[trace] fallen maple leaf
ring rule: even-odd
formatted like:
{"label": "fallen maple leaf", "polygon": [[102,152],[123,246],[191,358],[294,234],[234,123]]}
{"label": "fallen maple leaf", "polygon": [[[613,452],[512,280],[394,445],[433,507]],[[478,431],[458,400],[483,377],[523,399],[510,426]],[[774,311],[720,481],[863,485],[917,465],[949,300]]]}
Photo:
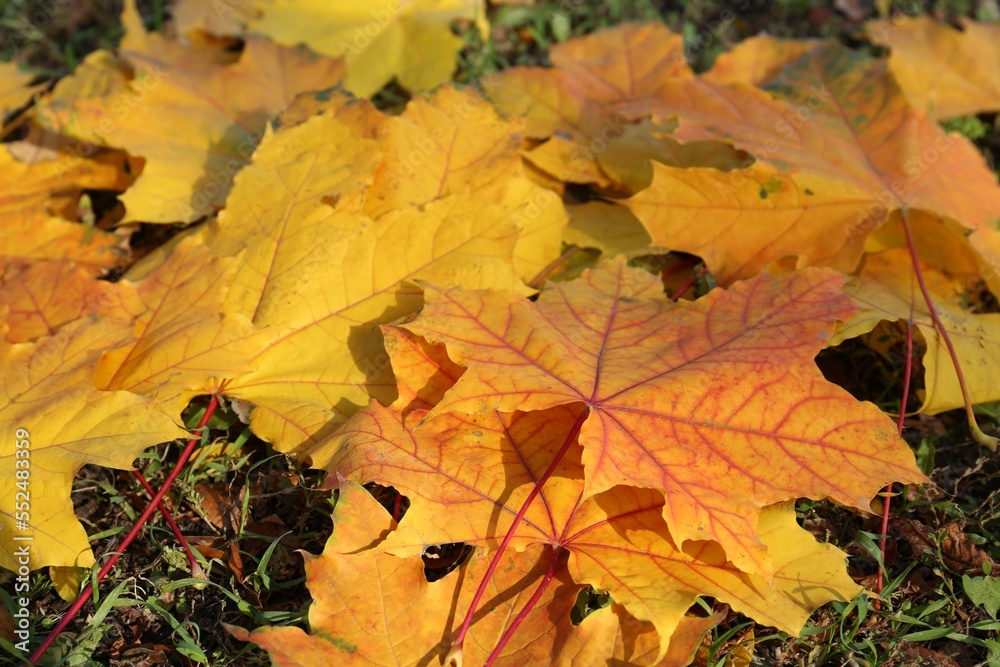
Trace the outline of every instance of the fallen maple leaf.
{"label": "fallen maple leaf", "polygon": [[960,16],[960,31],[927,15],[913,17],[898,16],[888,20],[871,21],[865,27],[871,42],[890,48],[889,67],[913,106],[937,118],[944,119],[1000,110],[1000,78],[994,64],[1000,60],[1000,30],[996,25],[982,24]]}
{"label": "fallen maple leaf", "polygon": [[[173,43],[164,53],[162,36],[146,36],[135,13],[120,56],[92,54],[87,61],[89,68],[82,68],[62,82],[37,105],[38,118],[46,128],[99,144],[124,149],[146,161],[137,183],[121,197],[127,212],[124,220],[167,223],[193,221],[223,206],[235,175],[248,162],[268,120],[277,115],[301,91],[322,89],[339,82],[343,74],[343,62],[317,56],[303,49],[289,49],[261,40],[249,39],[237,63],[220,62],[221,48],[185,50]],[[125,19],[134,12],[134,7],[127,5]]]}
{"label": "fallen maple leaf", "polygon": [[[376,325],[419,310],[423,299],[414,279],[512,289],[528,293],[511,263],[515,254],[527,270],[544,265],[556,255],[564,216],[560,201],[518,174],[519,129],[516,124],[495,124],[487,136],[497,140],[505,132],[514,136],[501,154],[464,129],[453,136],[446,159],[457,165],[476,160],[485,149],[495,169],[510,180],[504,185],[482,184],[473,170],[442,170],[441,154],[431,151],[415,164],[399,162],[397,124],[404,136],[433,131],[438,106],[467,94],[442,91],[428,104],[420,104],[388,126],[384,158],[381,143],[353,135],[351,128],[328,112],[266,138],[251,166],[237,177],[237,184],[210,244],[214,252],[228,256],[245,246],[225,308],[246,315],[258,327],[280,327],[282,335],[251,358],[256,370],[225,383],[226,394],[254,402],[253,429],[284,452],[321,438],[372,398],[390,402],[396,390]],[[403,188],[395,195],[386,184],[399,183],[397,170],[407,165],[417,173],[415,189]],[[542,203],[513,201],[515,193],[549,194]],[[276,179],[284,185],[267,199],[259,197]],[[424,169],[438,185],[422,191]],[[534,244],[524,247],[519,241],[527,234]],[[328,138],[320,151],[315,146],[320,137]],[[364,213],[367,206],[378,216],[373,219]],[[493,113],[479,108],[476,117]]]}
{"label": "fallen maple leaf", "polygon": [[[826,41],[807,50],[802,57],[784,67],[765,92],[740,83],[719,83],[720,75],[692,78],[689,72],[667,68],[651,72],[634,91],[617,86],[617,94],[595,99],[597,85],[583,87],[572,82],[570,66],[553,59],[556,69],[514,69],[502,76],[495,97],[505,109],[527,113],[530,135],[550,139],[528,155],[554,144],[570,144],[555,151],[571,164],[547,167],[555,177],[564,179],[606,152],[609,141],[624,134],[625,127],[651,117],[654,124],[679,123],[670,136],[679,142],[722,141],[748,153],[756,164],[731,170],[679,168],[656,164],[652,187],[626,201],[657,244],[684,252],[701,253],[720,285],[753,275],[774,261],[795,257],[794,267],[819,263],[850,272],[860,261],[866,237],[900,210],[920,210],[955,221],[974,231],[969,241],[989,266],[1000,267],[1000,243],[992,224],[1000,215],[1000,189],[975,147],[961,136],[945,134],[931,119],[911,108],[883,63]],[[587,45],[587,62],[599,61],[606,70],[619,71],[631,64],[631,53],[618,46],[636,27],[622,26],[568,44]],[[649,28],[665,45],[677,39],[663,26]],[[594,136],[603,118],[608,136]],[[577,118],[585,112],[590,126],[582,129]],[[650,153],[639,151],[636,161],[649,159]],[[603,104],[600,114],[591,109],[598,101]]]}
{"label": "fallen maple leaf", "polygon": [[[758,158],[758,164],[720,178],[712,173],[683,173],[654,166],[662,182],[628,202],[656,241],[684,251],[710,253],[707,262],[722,283],[752,274],[774,260],[790,255],[799,257],[796,265],[823,264],[846,270],[853,269],[861,255],[865,239],[896,210],[923,210],[978,231],[969,241],[987,257],[990,240],[982,241],[1000,210],[1000,190],[972,144],[956,135],[946,135],[930,120],[911,109],[882,64],[828,43],[811,50],[768,86],[788,101],[755,98],[749,89],[734,86],[718,92],[742,110],[738,117],[732,117],[720,106],[701,111],[701,101],[713,98],[712,90],[676,92],[659,113],[677,113],[682,119],[676,135],[683,140],[726,137]],[[707,248],[704,235],[697,249],[684,236],[684,226],[709,226],[713,247]],[[671,199],[668,189],[678,181],[697,198]],[[813,229],[811,242],[799,236],[808,226]],[[871,91],[862,97],[855,92],[861,89]]]}
{"label": "fallen maple leaf", "polygon": [[[677,625],[699,594],[713,595],[765,623],[796,633],[813,606],[830,599],[853,596],[857,589],[843,570],[843,554],[832,547],[819,545],[795,524],[792,507],[770,508],[760,515],[760,537],[772,549],[774,590],[758,575],[738,572],[716,543],[690,542],[681,550],[663,522],[663,494],[624,486],[585,499],[580,449],[573,444],[570,454],[561,460],[518,527],[511,545],[520,551],[541,543],[570,551],[568,567],[573,580],[606,591],[631,614],[654,625],[660,637],[677,637]],[[572,438],[586,412],[576,405],[511,415],[445,415],[428,419],[426,411],[403,404],[402,399],[389,409],[374,403],[351,419],[338,435],[312,452],[313,462],[350,479],[391,484],[411,501],[403,522],[380,544],[379,549],[403,557],[420,555],[428,545],[461,541],[492,552],[511,520],[568,436]],[[402,361],[396,375],[404,376],[403,368],[433,367],[435,354],[398,331],[392,361]],[[660,645],[659,658],[668,649]]]}
{"label": "fallen maple leaf", "polygon": [[483,0],[376,0],[366,3],[332,3],[321,0],[267,0],[260,3],[261,16],[248,22],[251,30],[286,45],[305,44],[318,53],[333,57],[344,57],[348,63],[344,86],[359,97],[370,97],[395,77],[401,86],[412,91],[431,89],[447,81],[454,71],[456,54],[463,46],[463,40],[452,33],[450,26],[454,20],[472,21],[484,37],[489,31]]}
{"label": "fallen maple leaf", "polygon": [[233,258],[215,258],[204,244],[204,234],[197,233],[178,238],[162,263],[148,262],[137,265],[100,303],[100,316],[131,322],[134,339],[123,345],[111,347],[103,354],[94,371],[93,384],[97,389],[111,391],[126,390],[153,400],[180,423],[182,409],[197,395],[214,393],[225,380],[253,370],[249,357],[273,338],[273,333],[255,330],[249,319],[239,313],[223,313],[223,303],[237,263]]}
{"label": "fallen maple leaf", "polygon": [[521,234],[515,247],[515,270],[527,281],[559,255],[561,230],[567,222],[565,212],[552,192],[535,184],[527,175],[520,153],[524,132],[522,121],[514,118],[500,118],[492,104],[470,90],[443,87],[427,100],[414,98],[402,114],[384,123],[383,155],[372,186],[365,193],[364,212],[373,218],[406,206],[419,206],[452,194],[467,192],[484,201],[519,210],[516,218]]}
{"label": "fallen maple leaf", "polygon": [[[240,639],[252,641],[265,648],[276,665],[284,667],[324,664],[361,665],[417,665],[447,653],[448,643],[442,640],[454,607],[467,605],[474,585],[485,568],[484,559],[475,557],[461,570],[431,584],[426,581],[423,562],[417,558],[399,558],[372,550],[395,525],[383,508],[359,485],[342,481],[334,517],[334,533],[321,556],[307,558],[307,583],[315,598],[309,610],[311,635],[298,628],[263,628],[249,634],[239,628],[228,628]],[[570,611],[576,603],[579,588],[562,571],[526,620],[531,634],[509,645],[494,664],[512,666],[528,664],[594,664],[612,655],[627,665],[659,665],[665,667],[688,665],[702,636],[720,619],[684,617],[679,623],[682,634],[665,662],[655,663],[658,641],[647,625],[637,622],[621,609],[601,609],[590,614],[578,627],[570,623]],[[491,613],[481,614],[473,628],[465,657],[472,664],[482,664],[504,632],[507,619],[525,606],[533,583],[545,573],[549,559],[544,548],[534,547],[521,554],[512,554],[491,590]],[[384,593],[380,596],[370,594],[374,589]]]}
{"label": "fallen maple leaf", "polygon": [[[47,565],[91,566],[95,560],[85,531],[75,516],[69,493],[74,475],[87,463],[129,470],[135,457],[147,447],[187,435],[150,401],[125,391],[107,392],[94,389],[90,380],[102,349],[120,345],[131,338],[131,327],[127,322],[108,320],[92,322],[85,318],[63,326],[57,333],[30,343],[0,345],[0,368],[4,382],[0,398],[0,425],[6,433],[27,432],[28,447],[15,448],[15,437],[6,438],[0,446],[0,463],[11,472],[9,479],[24,482],[23,486],[8,482],[0,493],[0,526],[6,536],[26,530],[19,522],[24,520],[32,537],[29,567],[33,569]],[[22,544],[6,539],[0,542],[0,567],[15,570],[19,567],[14,550]],[[23,449],[29,451],[30,471],[25,478],[15,472],[25,468],[14,463],[26,459],[18,454]],[[30,499],[30,512],[22,511],[25,498]],[[16,502],[23,505],[15,512]]]}
{"label": "fallen maple leaf", "polygon": [[[809,271],[780,276],[763,276],[690,303],[670,303],[653,277],[618,261],[577,281],[546,290],[535,304],[513,293],[427,288],[425,309],[407,329],[436,343],[445,343],[450,357],[468,370],[429,414],[509,412],[545,409],[580,402],[592,409],[581,433],[589,497],[623,484],[662,490],[669,499],[662,512],[675,540],[717,540],[739,569],[769,573],[767,549],[756,536],[759,508],[795,497],[829,498],[867,511],[872,495],[890,481],[924,481],[891,421],[871,403],[859,403],[846,392],[825,380],[812,361],[838,319],[846,319],[856,310],[840,292],[841,277],[829,271]],[[721,487],[705,481],[725,480]]]}

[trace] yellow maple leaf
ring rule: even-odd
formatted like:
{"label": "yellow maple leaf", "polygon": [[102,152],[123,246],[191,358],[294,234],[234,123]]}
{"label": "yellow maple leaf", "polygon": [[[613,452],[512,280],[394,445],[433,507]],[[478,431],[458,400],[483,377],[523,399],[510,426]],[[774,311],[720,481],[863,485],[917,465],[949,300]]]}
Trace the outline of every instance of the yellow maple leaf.
{"label": "yellow maple leaf", "polygon": [[944,119],[1000,110],[1000,77],[994,64],[1000,60],[1000,30],[996,25],[979,23],[963,17],[959,19],[962,31],[926,15],[913,17],[899,16],[889,20],[871,21],[865,27],[870,41],[891,48],[889,65],[896,79],[914,106],[937,118]]}
{"label": "yellow maple leaf", "polygon": [[566,223],[566,215],[556,195],[533,182],[526,173],[520,153],[525,128],[519,118],[499,118],[493,105],[471,90],[442,87],[427,100],[416,98],[409,103],[404,113],[384,123],[384,138],[380,143],[383,153],[372,187],[366,192],[364,210],[371,218],[408,205],[418,206],[449,195],[467,192],[482,200],[519,211],[518,224],[522,231],[515,248],[515,268],[522,278],[529,280],[559,254],[561,230]]}
{"label": "yellow maple leaf", "polygon": [[260,3],[261,16],[248,24],[251,30],[287,45],[304,43],[316,52],[333,57],[344,57],[348,63],[344,86],[359,97],[370,97],[395,77],[401,86],[412,91],[431,89],[447,81],[455,70],[456,55],[463,45],[463,40],[452,33],[450,25],[455,20],[471,20],[485,37],[489,31],[483,0],[386,0],[331,2],[323,0],[267,0]]}
{"label": "yellow maple leaf", "polygon": [[151,399],[178,422],[182,410],[194,396],[216,392],[223,381],[254,369],[248,358],[271,339],[270,333],[257,331],[246,317],[238,313],[223,313],[223,303],[236,266],[236,259],[213,257],[200,231],[177,239],[162,262],[149,269],[149,263],[137,265],[102,301],[101,316],[131,322],[134,339],[106,351],[95,368],[93,380],[95,388],[111,391],[126,390]]}
{"label": "yellow maple leaf", "polygon": [[[0,397],[0,429],[12,435],[0,443],[0,465],[12,472],[9,478],[27,482],[25,489],[8,482],[0,491],[0,567],[17,570],[16,550],[25,544],[11,539],[16,535],[31,535],[28,566],[33,569],[48,565],[71,565],[87,567],[95,563],[86,533],[75,516],[69,493],[74,475],[87,463],[129,470],[135,457],[147,447],[187,435],[169,417],[148,400],[126,391],[105,392],[92,387],[91,378],[102,349],[118,346],[132,338],[131,325],[122,321],[80,319],[61,328],[57,333],[30,343],[0,345],[0,366],[4,385]],[[16,508],[19,492],[30,498],[30,511]],[[29,435],[16,439],[29,441],[28,447],[16,448],[14,435],[20,429]],[[29,461],[29,465],[21,466],[16,461]],[[28,528],[17,528],[22,520]],[[17,470],[28,470],[23,477]]]}
{"label": "yellow maple leaf", "polygon": [[86,67],[64,80],[37,105],[38,120],[47,128],[98,144],[120,148],[146,161],[137,182],[121,198],[127,210],[124,220],[167,223],[194,221],[223,205],[236,173],[246,165],[269,119],[275,116],[301,91],[323,89],[339,82],[343,73],[343,62],[321,57],[302,49],[284,48],[259,39],[249,40],[236,63],[219,62],[222,48],[203,48],[183,51],[175,43],[164,53],[160,36],[147,37],[136,19],[121,56],[91,54]]}
{"label": "yellow maple leaf", "polygon": [[[538,264],[556,250],[560,228],[549,223],[536,232],[535,221],[554,218],[530,214],[532,201],[501,205],[508,193],[541,189],[517,175],[519,141],[504,141],[505,152],[491,154],[501,173],[514,177],[510,189],[477,186],[473,173],[441,169],[438,154],[411,166],[415,174],[428,170],[439,185],[428,192],[403,189],[399,197],[390,198],[385,183],[396,181],[398,142],[395,129],[385,133],[386,145],[353,133],[367,124],[346,125],[332,110],[268,136],[254,156],[254,164],[237,177],[236,188],[209,244],[216,253],[226,255],[243,250],[225,308],[250,318],[257,327],[280,328],[279,338],[251,358],[257,370],[225,382],[225,392],[257,404],[252,423],[255,431],[285,452],[323,435],[372,398],[390,402],[396,393],[376,325],[419,310],[422,300],[416,279],[527,291],[511,263],[523,235],[555,235],[554,247],[526,247],[524,260]],[[477,156],[480,144],[465,132],[452,147],[451,160],[458,166]],[[398,122],[410,135],[424,131],[405,114]],[[435,111],[434,105],[418,105],[420,115]],[[517,125],[500,126],[519,137]],[[562,220],[561,204],[556,200],[558,220]],[[370,205],[377,218],[365,214]]]}

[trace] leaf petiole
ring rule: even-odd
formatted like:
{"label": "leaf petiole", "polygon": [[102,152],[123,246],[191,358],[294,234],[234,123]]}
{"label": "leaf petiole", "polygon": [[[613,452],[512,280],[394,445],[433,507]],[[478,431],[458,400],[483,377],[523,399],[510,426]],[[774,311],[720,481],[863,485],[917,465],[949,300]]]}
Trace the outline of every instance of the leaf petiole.
{"label": "leaf petiole", "polygon": [[[971,434],[976,441],[993,452],[997,451],[1000,439],[985,434],[978,425],[973,408],[973,403],[956,349],[947,330],[942,322],[928,290],[920,264],[913,237],[907,210],[902,209],[902,223],[917,282],[933,322],[938,333],[945,344],[951,358],[964,401],[967,418]],[[900,409],[905,412],[905,405]]]}
{"label": "leaf petiole", "polygon": [[528,614],[535,606],[553,579],[556,567],[561,556],[564,551],[562,547],[556,547],[553,551],[547,571],[542,580],[531,597],[521,610],[507,629],[486,661],[484,667],[492,667],[499,654]]}
{"label": "leaf petiole", "polygon": [[[503,540],[495,552],[474,596],[469,609],[445,659],[446,666],[453,663],[458,667],[462,666],[462,652],[464,640],[487,587],[499,563],[500,559],[533,501],[575,441],[589,413],[589,408],[582,411],[575,421],[561,446],[543,475],[538,479],[513,520]],[[500,645],[494,650],[495,654],[509,638],[505,632]],[[512,624],[512,628],[516,628],[521,618],[520,614]],[[536,590],[536,596],[542,593]],[[509,628],[508,633],[513,631]]]}

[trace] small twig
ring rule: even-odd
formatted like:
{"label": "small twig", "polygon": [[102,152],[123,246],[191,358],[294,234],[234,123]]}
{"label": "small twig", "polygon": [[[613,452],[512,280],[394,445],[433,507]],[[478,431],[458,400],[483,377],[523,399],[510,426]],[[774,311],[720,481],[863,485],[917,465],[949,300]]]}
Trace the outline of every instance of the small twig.
{"label": "small twig", "polygon": [[[165,480],[161,488],[154,496],[152,501],[134,523],[130,531],[116,547],[113,554],[97,574],[97,583],[101,581],[114,566],[138,535],[144,525],[156,510],[158,505],[182,470],[201,438],[199,434],[189,440],[179,457],[178,461]],[[40,646],[32,654],[28,660],[28,664],[35,665],[93,595],[93,584],[88,584]],[[213,395],[195,432],[201,432],[219,405],[217,396]]]}

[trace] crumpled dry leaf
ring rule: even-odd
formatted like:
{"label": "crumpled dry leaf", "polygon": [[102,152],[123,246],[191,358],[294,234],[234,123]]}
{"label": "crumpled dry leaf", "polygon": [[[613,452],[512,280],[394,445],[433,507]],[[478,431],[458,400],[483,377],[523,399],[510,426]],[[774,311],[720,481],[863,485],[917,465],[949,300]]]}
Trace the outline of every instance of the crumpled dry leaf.
{"label": "crumpled dry leaf", "polygon": [[939,547],[944,564],[955,573],[971,575],[982,575],[984,571],[984,564],[988,564],[994,572],[999,565],[982,549],[971,542],[959,523],[951,522],[945,525],[943,535],[935,536],[931,529],[917,520],[902,518],[895,518],[890,521],[889,530],[891,535],[909,542],[916,557],[924,557],[925,549],[933,555],[937,555]]}

